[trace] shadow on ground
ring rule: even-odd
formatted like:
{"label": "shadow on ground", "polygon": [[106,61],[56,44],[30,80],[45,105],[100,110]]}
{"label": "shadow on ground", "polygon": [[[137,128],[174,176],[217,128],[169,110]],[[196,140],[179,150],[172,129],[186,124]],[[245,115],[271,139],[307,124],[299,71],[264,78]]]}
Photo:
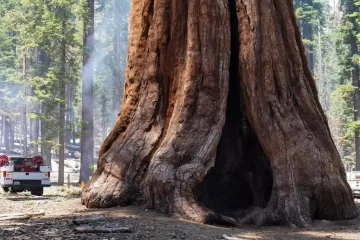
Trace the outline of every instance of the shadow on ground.
{"label": "shadow on ground", "polygon": [[[160,240],[179,239],[197,240],[214,239],[220,239],[223,234],[236,237],[246,240],[252,239],[257,240],[283,240],[288,239],[295,240],[316,239],[314,240],[327,239],[339,239],[356,240],[360,239],[360,219],[336,222],[326,221],[315,221],[312,228],[302,229],[274,226],[265,227],[243,226],[239,228],[228,228],[220,226],[213,226],[205,225],[169,217],[166,215],[150,211],[141,206],[132,206],[121,208],[120,207],[104,209],[86,209],[80,202],[80,198],[72,198],[70,199],[62,198],[57,202],[51,197],[42,203],[36,196],[36,200],[27,196],[18,196],[21,200],[14,200],[12,195],[9,200],[5,195],[0,196],[0,207],[4,213],[9,212],[14,212],[14,209],[24,212],[33,212],[44,210],[46,216],[27,220],[5,221],[0,221],[0,239],[107,239],[135,240],[146,239]],[[105,216],[105,220],[89,224],[90,226],[113,227],[130,227],[134,229],[134,233],[75,233],[74,230],[77,226],[72,223],[72,219],[94,216],[101,215]],[[29,201],[34,201],[33,204],[28,205]],[[29,205],[31,208],[24,208]]]}

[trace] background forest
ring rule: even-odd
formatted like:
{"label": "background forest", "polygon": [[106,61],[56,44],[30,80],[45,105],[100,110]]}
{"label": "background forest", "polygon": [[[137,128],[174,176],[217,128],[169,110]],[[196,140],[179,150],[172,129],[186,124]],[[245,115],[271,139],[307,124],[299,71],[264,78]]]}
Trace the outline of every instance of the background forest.
{"label": "background forest", "polygon": [[[99,148],[113,126],[121,107],[121,94],[123,90],[127,52],[128,19],[131,0],[21,0],[0,0],[0,152],[30,156],[41,154],[49,165],[52,159],[63,169],[65,159],[81,159],[82,169],[89,169],[95,163]],[[295,0],[295,7],[307,52],[310,67],[317,84],[321,103],[327,116],[332,134],[347,170],[360,169],[360,142],[359,138],[360,122],[360,56],[359,52],[360,40],[360,0]],[[86,181],[88,172],[83,170],[81,178]],[[61,184],[63,180],[63,170],[58,179]],[[87,148],[80,148],[86,144]]]}

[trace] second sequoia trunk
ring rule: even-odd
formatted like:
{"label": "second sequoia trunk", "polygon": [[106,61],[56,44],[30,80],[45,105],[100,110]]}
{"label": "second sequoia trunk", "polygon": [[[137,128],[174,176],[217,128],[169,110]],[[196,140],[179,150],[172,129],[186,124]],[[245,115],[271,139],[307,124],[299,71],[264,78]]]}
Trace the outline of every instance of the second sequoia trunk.
{"label": "second sequoia trunk", "polygon": [[189,1],[153,0],[133,0],[130,22],[129,54],[123,108],[112,131],[101,148],[97,171],[83,192],[82,201],[88,207],[101,207],[122,206],[134,203],[145,203],[148,207],[159,211],[178,214],[196,221],[235,224],[232,218],[240,218],[246,209],[252,206],[259,208],[244,218],[259,224],[274,222],[304,226],[314,218],[337,220],[355,217],[357,212],[339,155],[331,138],[325,117],[319,103],[314,82],[308,67],[291,0],[266,1],[260,0],[193,0]]}

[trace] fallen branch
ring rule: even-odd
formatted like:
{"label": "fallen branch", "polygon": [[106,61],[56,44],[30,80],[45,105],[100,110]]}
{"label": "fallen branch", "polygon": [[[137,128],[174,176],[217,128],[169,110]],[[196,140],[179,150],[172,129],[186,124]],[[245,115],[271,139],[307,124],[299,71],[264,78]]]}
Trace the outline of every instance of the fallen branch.
{"label": "fallen branch", "polygon": [[85,223],[95,222],[103,220],[105,220],[105,217],[101,215],[99,216],[92,217],[86,218],[74,219],[72,222],[76,225],[87,224]]}
{"label": "fallen branch", "polygon": [[9,220],[21,220],[28,219],[32,217],[42,216],[46,214],[45,213],[44,211],[39,211],[41,212],[33,213],[22,213],[4,214],[0,214],[0,221]]}
{"label": "fallen branch", "polygon": [[78,227],[73,230],[77,233],[112,233],[116,232],[121,233],[132,233],[133,231],[133,229],[129,227],[109,227],[111,228],[103,227]]}

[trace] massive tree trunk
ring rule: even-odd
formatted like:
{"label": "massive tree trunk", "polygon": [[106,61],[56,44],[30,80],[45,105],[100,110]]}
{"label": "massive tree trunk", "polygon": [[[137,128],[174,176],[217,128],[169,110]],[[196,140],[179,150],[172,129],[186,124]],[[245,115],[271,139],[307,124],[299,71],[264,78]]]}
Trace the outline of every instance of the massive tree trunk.
{"label": "massive tree trunk", "polygon": [[[193,0],[189,1],[153,0],[133,0],[130,21],[129,55],[127,67],[123,108],[112,131],[105,141],[100,151],[97,171],[82,193],[82,203],[91,208],[144,203],[150,208],[186,217],[196,221],[235,224],[234,219],[262,224],[277,223],[305,226],[315,218],[335,220],[356,217],[357,212],[339,155],[331,138],[325,117],[318,100],[315,84],[308,66],[291,0],[266,1],[262,0]],[[252,206],[257,208],[248,215],[245,210]]]}

